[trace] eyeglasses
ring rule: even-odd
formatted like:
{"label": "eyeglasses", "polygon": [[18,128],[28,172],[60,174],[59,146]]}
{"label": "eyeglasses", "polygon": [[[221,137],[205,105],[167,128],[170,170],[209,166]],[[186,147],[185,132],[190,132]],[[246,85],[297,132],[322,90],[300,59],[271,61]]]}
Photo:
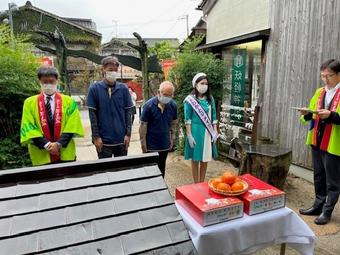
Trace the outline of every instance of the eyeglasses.
{"label": "eyeglasses", "polygon": [[321,75],[321,79],[326,80],[328,80],[332,77],[336,75],[337,74],[332,74],[328,75]]}

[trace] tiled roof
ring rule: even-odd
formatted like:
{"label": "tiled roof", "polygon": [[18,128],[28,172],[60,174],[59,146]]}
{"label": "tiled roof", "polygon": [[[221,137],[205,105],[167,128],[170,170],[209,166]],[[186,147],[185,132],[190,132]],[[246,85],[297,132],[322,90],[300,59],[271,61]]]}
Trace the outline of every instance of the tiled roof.
{"label": "tiled roof", "polygon": [[85,27],[94,31],[97,31],[96,23],[94,22],[90,19],[78,18],[63,17],[61,18],[68,21],[79,25]]}
{"label": "tiled roof", "polygon": [[77,163],[71,163],[2,171],[0,173],[0,254],[116,254],[196,254],[187,232],[159,170],[155,163],[157,159],[156,155],[147,156],[127,157]]}
{"label": "tiled roof", "polygon": [[[19,7],[19,11],[22,10],[30,10],[38,12],[42,14],[43,15],[45,15],[55,19],[61,22],[67,23],[67,24],[78,28],[94,35],[97,36],[101,37],[101,33],[98,32],[97,33],[95,24],[94,23],[94,28],[91,28],[86,25],[83,24],[81,25],[78,24],[80,19],[79,18],[77,23],[74,21],[78,18],[67,18],[61,17],[52,13],[48,12],[44,10],[34,6],[28,1],[24,6]],[[95,22],[90,21],[93,23]]]}

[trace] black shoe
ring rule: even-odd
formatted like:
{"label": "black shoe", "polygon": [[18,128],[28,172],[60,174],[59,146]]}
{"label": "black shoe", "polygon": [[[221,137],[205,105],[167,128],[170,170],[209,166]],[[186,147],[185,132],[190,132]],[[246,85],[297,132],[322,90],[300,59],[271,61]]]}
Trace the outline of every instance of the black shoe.
{"label": "black shoe", "polygon": [[300,214],[305,215],[316,216],[321,214],[322,213],[322,209],[313,207],[306,209],[300,209],[299,212]]}
{"label": "black shoe", "polygon": [[326,215],[323,213],[321,213],[316,219],[315,217],[314,223],[318,225],[324,225],[328,223],[330,221],[331,217]]}

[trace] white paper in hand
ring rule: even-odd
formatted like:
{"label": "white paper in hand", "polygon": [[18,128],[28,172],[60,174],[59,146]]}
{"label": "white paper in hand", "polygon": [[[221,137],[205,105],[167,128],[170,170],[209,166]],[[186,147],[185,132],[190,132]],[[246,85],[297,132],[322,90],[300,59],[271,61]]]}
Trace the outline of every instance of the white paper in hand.
{"label": "white paper in hand", "polygon": [[290,107],[293,109],[301,111],[305,111],[313,113],[317,113],[317,111],[316,110],[312,110],[306,107]]}

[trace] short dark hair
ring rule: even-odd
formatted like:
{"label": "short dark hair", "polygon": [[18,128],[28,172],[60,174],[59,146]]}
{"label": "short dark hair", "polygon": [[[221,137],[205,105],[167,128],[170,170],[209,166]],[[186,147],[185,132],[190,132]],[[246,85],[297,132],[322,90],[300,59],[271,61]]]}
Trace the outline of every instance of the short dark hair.
{"label": "short dark hair", "polygon": [[110,64],[112,64],[118,67],[119,66],[119,62],[117,57],[112,56],[108,56],[104,58],[101,60],[101,64],[104,68],[105,67]]}
{"label": "short dark hair", "polygon": [[326,61],[321,64],[320,70],[322,71],[326,69],[330,69],[332,71],[337,74],[340,73],[340,61],[339,61],[335,59],[330,59]]}
{"label": "short dark hair", "polygon": [[54,76],[57,80],[59,76],[58,70],[54,67],[50,66],[42,66],[38,69],[37,73],[38,79],[41,79],[44,75],[45,77],[48,76]]}

